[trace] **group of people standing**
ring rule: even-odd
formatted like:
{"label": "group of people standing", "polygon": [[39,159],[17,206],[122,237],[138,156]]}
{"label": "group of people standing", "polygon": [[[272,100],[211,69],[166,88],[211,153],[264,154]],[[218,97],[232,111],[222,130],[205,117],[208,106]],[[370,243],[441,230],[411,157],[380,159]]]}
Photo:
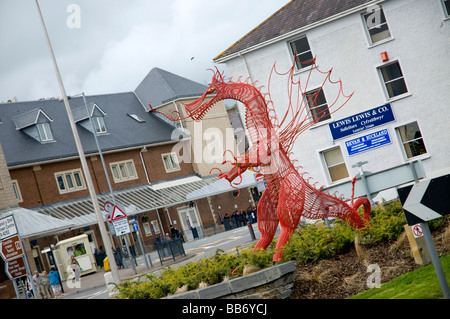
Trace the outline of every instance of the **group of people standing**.
{"label": "group of people standing", "polygon": [[247,210],[242,210],[238,211],[237,208],[231,215],[231,217],[226,213],[223,220],[225,227],[226,231],[227,230],[247,225],[250,221],[250,224],[257,222],[257,211],[256,207],[252,206],[248,206]]}

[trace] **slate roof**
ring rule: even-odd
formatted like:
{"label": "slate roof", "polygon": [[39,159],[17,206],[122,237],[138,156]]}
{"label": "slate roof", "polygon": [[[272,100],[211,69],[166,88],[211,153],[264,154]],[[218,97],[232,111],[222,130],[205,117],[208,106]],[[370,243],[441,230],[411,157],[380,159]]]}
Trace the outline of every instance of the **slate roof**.
{"label": "slate roof", "polygon": [[42,116],[43,120],[40,121],[43,122],[51,122],[52,120],[41,109],[34,109],[16,116],[12,118],[13,121],[16,127],[16,129],[22,129],[38,123],[41,116]]}
{"label": "slate roof", "polygon": [[[25,102],[21,102],[0,104],[0,139],[8,166],[10,167],[56,159],[78,156],[76,147],[63,101],[54,99]],[[99,143],[103,152],[113,150],[143,145],[148,145],[160,142],[170,141],[174,127],[166,123],[151,113],[146,112],[133,92],[123,93],[90,96],[86,97],[88,105],[95,102],[107,115],[103,117],[108,133],[98,135]],[[43,144],[32,138],[21,130],[17,130],[13,118],[39,108],[53,120],[50,124],[54,140]],[[97,149],[94,138],[91,132],[77,124],[78,131],[85,153],[96,153]],[[85,105],[80,96],[69,100],[72,110]],[[140,123],[126,114],[133,113],[144,119],[146,122]]]}
{"label": "slate roof", "polygon": [[201,96],[207,89],[206,86],[164,70],[157,68],[153,68],[138,86],[135,91],[135,93],[139,98],[146,109],[149,110],[148,103],[151,103],[152,107],[156,108],[169,102],[181,98]]}
{"label": "slate roof", "polygon": [[[149,145],[156,143],[171,141],[172,132],[177,126],[173,123],[168,123],[155,114],[149,111],[148,103],[151,102],[154,107],[182,97],[201,96],[207,88],[203,85],[159,68],[153,68],[133,92],[118,93],[86,96],[89,110],[102,115],[108,132],[97,136],[103,152],[119,149]],[[6,103],[0,104],[0,140],[8,167],[35,163],[62,158],[79,157],[63,102],[56,98],[34,101]],[[85,154],[96,153],[97,149],[94,137],[83,123],[87,115],[82,96],[69,99]],[[34,124],[45,121],[50,125],[54,141],[42,143],[28,131]],[[136,115],[145,122],[135,120],[131,114]],[[98,107],[93,107],[94,102]]]}
{"label": "slate roof", "polygon": [[249,48],[290,32],[349,10],[358,6],[373,1],[371,0],[293,0],[285,5],[231,46],[223,52],[217,56],[214,60],[220,59]]}

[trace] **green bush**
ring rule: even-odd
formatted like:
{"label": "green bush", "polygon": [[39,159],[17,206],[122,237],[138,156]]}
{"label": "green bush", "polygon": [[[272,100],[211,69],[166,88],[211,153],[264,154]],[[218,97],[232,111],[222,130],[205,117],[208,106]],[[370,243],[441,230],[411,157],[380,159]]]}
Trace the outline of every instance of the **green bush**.
{"label": "green bush", "polygon": [[385,240],[392,240],[397,239],[404,229],[403,226],[406,222],[400,201],[395,201],[391,203],[385,203],[374,208],[371,214],[371,225],[369,229],[357,231],[353,230],[349,225],[340,220],[336,220],[331,230],[322,224],[318,225],[314,224],[303,226],[292,235],[290,241],[284,246],[283,251],[284,255],[283,260],[293,260],[298,263],[303,263],[316,262],[320,260],[333,257],[338,253],[343,252],[354,244],[356,232],[360,232],[363,241],[373,243]]}
{"label": "green bush", "polygon": [[119,292],[116,298],[123,299],[153,299],[162,298],[173,293],[180,287],[187,285],[188,290],[197,289],[198,285],[202,282],[212,285],[223,281],[226,276],[230,278],[242,276],[245,265],[255,265],[262,269],[273,265],[272,258],[274,252],[273,245],[266,250],[259,251],[255,253],[250,249],[243,250],[237,249],[237,254],[228,254],[221,250],[217,250],[215,255],[182,265],[176,268],[164,268],[159,276],[148,274],[144,274],[139,282],[126,281],[116,286]]}
{"label": "green bush", "polygon": [[354,240],[354,233],[348,225],[341,221],[337,221],[334,226],[330,229],[322,225],[320,227],[315,224],[312,224],[303,226],[292,235],[289,242],[283,247],[283,261],[293,260],[299,263],[303,263],[316,262],[322,259],[330,258],[339,252],[344,250],[352,244]]}
{"label": "green bush", "polygon": [[372,242],[377,242],[385,240],[390,240],[397,239],[400,234],[404,231],[404,225],[406,224],[406,220],[402,208],[400,201],[395,201],[388,204],[384,203],[376,207],[372,211],[371,222],[371,226],[369,232],[369,237]]}
{"label": "green bush", "polygon": [[[150,274],[144,275],[139,282],[126,281],[116,286],[119,292],[116,298],[144,299],[162,298],[173,293],[179,288],[187,284],[188,290],[196,289],[202,281],[210,285],[222,282],[226,276],[230,278],[241,276],[246,265],[254,265],[262,269],[269,267],[273,264],[272,258],[275,251],[275,241],[267,249],[254,253],[251,249],[241,250],[237,248],[236,254],[228,254],[221,250],[217,250],[215,255],[182,265],[177,268],[164,268],[159,276]],[[356,232],[347,224],[340,220],[336,220],[331,229],[313,224],[300,227],[291,237],[289,242],[284,246],[282,262],[293,260],[298,263],[309,263],[332,257],[348,249],[353,246]],[[363,241],[372,243],[387,240],[395,240],[403,231],[403,226],[406,222],[400,202],[396,201],[391,203],[383,203],[372,210],[371,227],[360,232]]]}

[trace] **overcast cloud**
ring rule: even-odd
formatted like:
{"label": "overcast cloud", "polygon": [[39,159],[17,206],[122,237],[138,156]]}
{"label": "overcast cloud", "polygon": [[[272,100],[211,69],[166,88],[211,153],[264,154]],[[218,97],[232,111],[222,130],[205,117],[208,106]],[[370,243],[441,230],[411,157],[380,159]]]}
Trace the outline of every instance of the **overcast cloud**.
{"label": "overcast cloud", "polygon": [[[74,95],[84,91],[87,95],[132,91],[153,67],[158,67],[206,85],[212,74],[205,70],[214,66],[213,59],[223,51],[289,1],[287,0],[230,0],[222,1],[200,0],[132,0],[128,1],[110,0],[39,0],[40,5],[67,93]],[[61,96],[34,0],[0,0],[0,102],[15,96],[20,101]],[[76,17],[76,11],[69,10],[74,3],[80,10],[79,20],[70,19]],[[74,23],[79,22],[79,27],[69,28],[67,20]]]}

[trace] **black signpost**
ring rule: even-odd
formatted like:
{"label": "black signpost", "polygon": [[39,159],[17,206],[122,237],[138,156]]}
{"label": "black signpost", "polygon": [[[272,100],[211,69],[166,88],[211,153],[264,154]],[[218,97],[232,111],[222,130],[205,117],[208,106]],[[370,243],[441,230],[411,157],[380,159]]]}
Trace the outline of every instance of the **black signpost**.
{"label": "black signpost", "polygon": [[443,271],[429,228],[428,221],[445,216],[450,213],[450,175],[445,175],[439,177],[423,180],[414,184],[397,189],[398,194],[409,226],[413,226],[417,224],[421,227],[425,241],[427,246],[445,299],[450,299],[450,290]]}

